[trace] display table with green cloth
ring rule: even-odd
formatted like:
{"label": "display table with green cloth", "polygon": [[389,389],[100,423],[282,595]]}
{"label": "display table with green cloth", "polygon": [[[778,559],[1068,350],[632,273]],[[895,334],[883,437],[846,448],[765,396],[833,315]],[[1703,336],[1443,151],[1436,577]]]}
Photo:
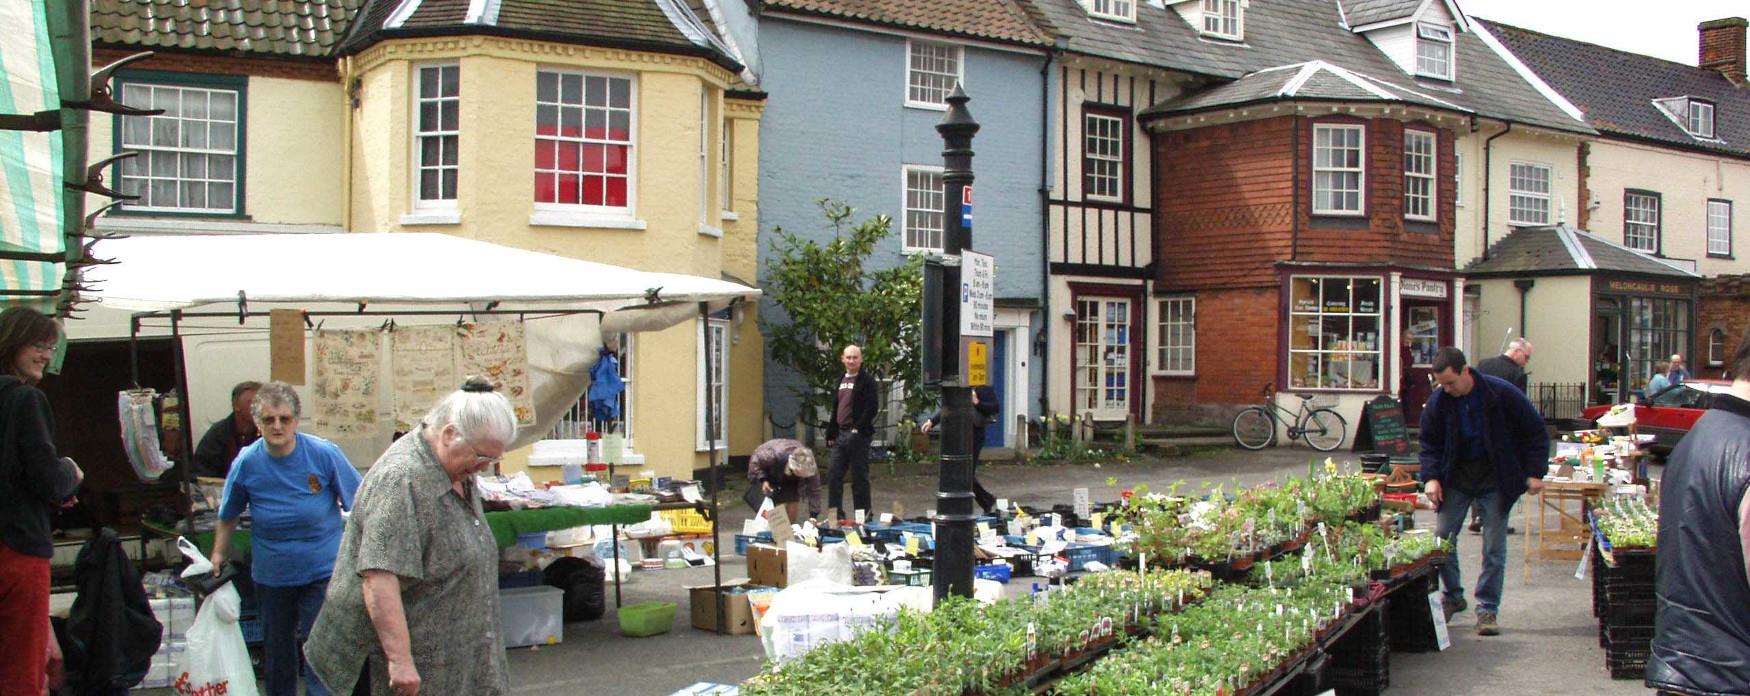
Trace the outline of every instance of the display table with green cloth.
{"label": "display table with green cloth", "polygon": [[[559,530],[588,525],[619,524],[636,524],[649,520],[654,507],[646,504],[623,504],[596,508],[562,507],[516,510],[484,513],[498,548],[506,548],[515,544],[518,535]],[[156,536],[167,537],[186,536],[205,554],[211,554],[214,532],[210,529],[203,529],[184,534],[179,525],[160,520],[144,519],[142,525],[146,531]],[[232,536],[232,555],[236,556],[251,549],[251,536],[248,529],[238,529]]]}

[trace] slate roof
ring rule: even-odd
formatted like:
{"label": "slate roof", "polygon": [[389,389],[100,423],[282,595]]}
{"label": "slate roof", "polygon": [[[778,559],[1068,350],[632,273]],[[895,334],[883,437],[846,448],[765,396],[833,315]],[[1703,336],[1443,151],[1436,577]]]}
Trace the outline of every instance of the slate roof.
{"label": "slate roof", "polygon": [[[1590,125],[1604,133],[1742,156],[1750,155],[1750,90],[1736,88],[1719,72],[1479,19],[1513,54],[1584,113]],[[1719,142],[1695,139],[1654,104],[1652,100],[1684,96],[1699,97],[1715,102],[1715,135]]]}
{"label": "slate roof", "polygon": [[1381,22],[1409,18],[1423,5],[1423,0],[1346,0],[1343,4],[1344,15],[1350,27],[1360,27]]}
{"label": "slate roof", "polygon": [[1022,45],[1049,46],[1053,41],[1049,27],[1043,24],[1024,0],[759,0],[762,13],[773,10],[907,28]]}
{"label": "slate roof", "polygon": [[[1057,32],[1070,51],[1232,81],[1261,71],[1321,61],[1394,88],[1389,91],[1418,94],[1485,117],[1556,130],[1589,134],[1596,132],[1560,109],[1533,88],[1472,31],[1456,34],[1457,79],[1452,82],[1413,79],[1362,35],[1346,29],[1335,1],[1283,0],[1249,2],[1245,10],[1243,42],[1220,41],[1203,37],[1173,9],[1140,2],[1136,25],[1093,20],[1076,0],[1028,0]],[[1182,110],[1183,105],[1170,102],[1144,110],[1143,117]],[[1312,86],[1331,85],[1325,76]]]}
{"label": "slate roof", "polygon": [[154,49],[182,49],[300,57],[330,57],[346,34],[363,0],[94,0],[90,4],[90,32],[96,44]]}
{"label": "slate roof", "polygon": [[[684,0],[503,0],[485,5],[490,10],[470,24],[468,0],[363,0],[366,4],[357,23],[341,46],[342,53],[355,53],[384,39],[445,34],[509,35],[704,57],[735,72],[743,68],[714,31],[694,14]],[[389,26],[392,15],[405,2],[417,3],[398,26]]]}
{"label": "slate roof", "polygon": [[1488,258],[1475,261],[1466,268],[1467,274],[1473,276],[1585,274],[1604,273],[1627,273],[1699,280],[1700,275],[1639,251],[1633,250],[1580,229],[1564,225],[1518,228],[1490,246]]}
{"label": "slate roof", "polygon": [[1191,112],[1213,108],[1229,108],[1248,104],[1284,100],[1311,101],[1373,101],[1414,104],[1433,108],[1464,112],[1470,111],[1437,93],[1401,84],[1365,75],[1322,61],[1267,69],[1205,90],[1190,92],[1149,109],[1153,113]]}

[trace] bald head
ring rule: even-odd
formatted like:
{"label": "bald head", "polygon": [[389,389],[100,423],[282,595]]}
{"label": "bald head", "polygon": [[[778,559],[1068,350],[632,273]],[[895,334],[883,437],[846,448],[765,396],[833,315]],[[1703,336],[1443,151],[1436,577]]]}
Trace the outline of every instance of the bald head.
{"label": "bald head", "polygon": [[851,344],[845,347],[841,354],[841,362],[844,366],[847,374],[854,375],[859,374],[862,363],[862,351],[859,345]]}

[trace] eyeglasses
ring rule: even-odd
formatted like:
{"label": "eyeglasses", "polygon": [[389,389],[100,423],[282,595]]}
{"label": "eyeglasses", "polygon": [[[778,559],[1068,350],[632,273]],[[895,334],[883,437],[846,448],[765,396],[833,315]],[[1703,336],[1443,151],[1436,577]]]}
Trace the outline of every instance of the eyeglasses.
{"label": "eyeglasses", "polygon": [[297,416],[285,415],[277,416],[262,416],[258,418],[261,424],[268,425],[281,424],[286,425],[290,425],[297,420]]}
{"label": "eyeglasses", "polygon": [[464,442],[469,448],[474,455],[476,461],[476,465],[480,467],[492,466],[496,465],[502,461],[503,456],[490,457],[480,454],[478,450],[473,444]]}
{"label": "eyeglasses", "polygon": [[57,346],[56,342],[51,341],[47,342],[36,342],[29,345],[29,347],[41,352],[46,352],[51,353],[55,351]]}

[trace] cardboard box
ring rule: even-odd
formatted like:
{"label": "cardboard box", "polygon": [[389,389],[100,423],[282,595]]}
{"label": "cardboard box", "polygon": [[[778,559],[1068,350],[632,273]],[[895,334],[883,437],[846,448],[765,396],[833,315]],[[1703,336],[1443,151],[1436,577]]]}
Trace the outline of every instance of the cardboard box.
{"label": "cardboard box", "polygon": [[[721,587],[724,616],[724,635],[751,634],[755,632],[753,613],[745,590],[757,586],[744,579],[726,581]],[[692,624],[696,629],[716,632],[718,611],[715,599],[718,585],[688,586],[690,597]]]}
{"label": "cardboard box", "polygon": [[753,584],[781,588],[787,586],[787,553],[785,548],[766,544],[753,544],[748,547],[747,565],[749,575]]}

